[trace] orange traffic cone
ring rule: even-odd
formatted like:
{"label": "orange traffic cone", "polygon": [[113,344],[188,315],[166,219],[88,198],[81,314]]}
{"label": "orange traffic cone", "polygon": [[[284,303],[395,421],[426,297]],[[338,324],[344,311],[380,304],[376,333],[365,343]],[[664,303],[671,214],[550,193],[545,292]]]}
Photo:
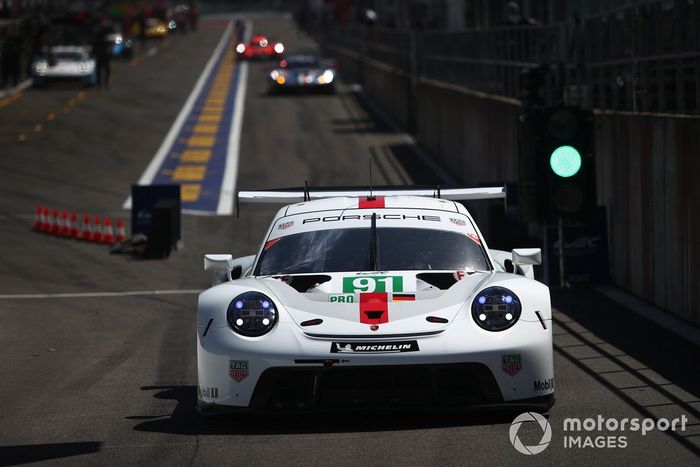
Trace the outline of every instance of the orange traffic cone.
{"label": "orange traffic cone", "polygon": [[53,221],[52,228],[50,233],[55,234],[59,234],[61,230],[61,219],[57,208],[54,208],[52,216],[53,217]]}
{"label": "orange traffic cone", "polygon": [[109,216],[105,216],[104,223],[103,225],[101,242],[107,244],[113,244],[115,241],[114,236],[114,232],[111,219]]}
{"label": "orange traffic cone", "polygon": [[35,213],[33,229],[34,230],[38,232],[42,232],[44,230],[43,213],[43,208],[41,205],[37,205],[35,209]]}
{"label": "orange traffic cone", "polygon": [[86,241],[91,241],[93,237],[92,228],[90,222],[90,218],[88,214],[84,214],[80,232],[79,239]]}
{"label": "orange traffic cone", "polygon": [[124,223],[123,219],[119,218],[116,222],[115,244],[116,243],[121,242],[125,240],[126,237]]}
{"label": "orange traffic cone", "polygon": [[99,216],[95,215],[93,219],[92,241],[99,242],[103,241],[102,240],[102,229],[101,225],[100,218]]}
{"label": "orange traffic cone", "polygon": [[77,215],[76,212],[71,212],[69,224],[70,226],[68,236],[74,239],[76,239],[80,238],[80,231],[78,227]]}
{"label": "orange traffic cone", "polygon": [[63,210],[61,214],[61,223],[59,231],[59,235],[65,237],[69,236],[70,229],[69,225],[69,221],[68,214],[66,210]]}

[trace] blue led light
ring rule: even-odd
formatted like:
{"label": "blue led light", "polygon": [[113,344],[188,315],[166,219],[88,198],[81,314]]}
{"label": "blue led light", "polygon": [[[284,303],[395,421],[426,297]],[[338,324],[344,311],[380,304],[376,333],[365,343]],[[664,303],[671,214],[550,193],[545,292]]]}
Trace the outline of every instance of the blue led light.
{"label": "blue led light", "polygon": [[508,304],[512,303],[513,299],[513,297],[509,295],[506,295],[504,299],[507,304]]}
{"label": "blue led light", "polygon": [[481,296],[478,298],[478,302],[483,305],[484,304],[486,303],[486,298],[485,296]]}
{"label": "blue led light", "polygon": [[241,302],[240,300],[235,303],[235,307],[238,309],[242,309],[244,305],[242,301]]}
{"label": "blue led light", "polygon": [[270,302],[266,300],[265,299],[262,303],[262,307],[265,309],[269,308],[270,306]]}

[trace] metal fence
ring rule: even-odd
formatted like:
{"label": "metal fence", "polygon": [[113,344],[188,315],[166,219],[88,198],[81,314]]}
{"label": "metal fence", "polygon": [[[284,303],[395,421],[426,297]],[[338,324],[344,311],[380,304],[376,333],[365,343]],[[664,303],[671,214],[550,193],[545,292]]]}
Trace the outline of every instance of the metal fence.
{"label": "metal fence", "polygon": [[543,26],[511,26],[459,32],[431,31],[404,31],[356,25],[334,25],[326,29],[325,38],[328,43],[355,51],[365,57],[418,76],[517,99],[541,98],[544,104],[552,104],[575,92],[584,105],[605,109],[641,112],[700,114],[700,6],[693,0],[665,0],[642,4],[583,19],[579,24],[572,21]]}

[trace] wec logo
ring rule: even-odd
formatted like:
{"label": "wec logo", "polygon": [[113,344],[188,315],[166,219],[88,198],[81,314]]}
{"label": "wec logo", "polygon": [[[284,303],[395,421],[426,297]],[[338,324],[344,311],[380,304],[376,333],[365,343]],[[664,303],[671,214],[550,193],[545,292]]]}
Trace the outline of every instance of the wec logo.
{"label": "wec logo", "polygon": [[[552,429],[547,419],[539,413],[533,412],[526,412],[515,418],[511,425],[509,432],[510,440],[514,448],[523,454],[530,455],[538,454],[545,450],[551,441],[552,435]],[[519,438],[518,433],[523,423],[528,423],[531,422],[536,422],[542,430],[543,434],[538,444],[531,446],[525,446]]]}

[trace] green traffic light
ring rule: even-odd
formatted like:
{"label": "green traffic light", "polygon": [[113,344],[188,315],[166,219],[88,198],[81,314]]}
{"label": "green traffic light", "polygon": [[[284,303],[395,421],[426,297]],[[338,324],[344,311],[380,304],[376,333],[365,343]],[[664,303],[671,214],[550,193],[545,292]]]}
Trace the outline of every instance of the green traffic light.
{"label": "green traffic light", "polygon": [[573,176],[580,170],[582,163],[582,159],[580,153],[574,148],[570,146],[560,146],[552,152],[550,159],[550,164],[551,168],[556,175],[564,178]]}

